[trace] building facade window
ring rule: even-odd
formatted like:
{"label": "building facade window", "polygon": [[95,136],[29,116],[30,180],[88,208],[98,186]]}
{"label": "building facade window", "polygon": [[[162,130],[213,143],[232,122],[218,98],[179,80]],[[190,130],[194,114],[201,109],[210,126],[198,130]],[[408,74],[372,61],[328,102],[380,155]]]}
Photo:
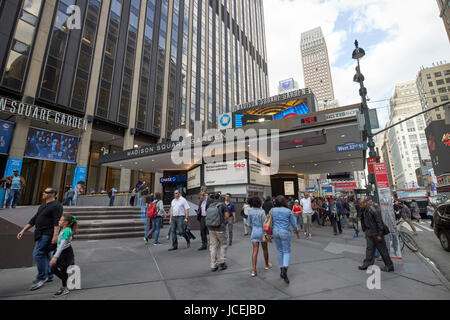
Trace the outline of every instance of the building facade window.
{"label": "building facade window", "polygon": [[109,109],[112,85],[112,78],[116,56],[116,48],[117,48],[122,12],[122,0],[112,0],[110,10],[108,24],[108,29],[106,33],[106,41],[103,56],[99,90],[96,108],[96,116],[103,118],[107,118]]}
{"label": "building facade window", "polygon": [[138,101],[138,107],[136,121],[136,127],[141,130],[146,131],[150,131],[150,127],[147,125],[148,116],[153,109],[153,105],[149,105],[149,91],[150,87],[151,65],[153,38],[155,16],[156,4],[156,0],[148,0],[147,5],[144,32],[144,36],[141,63],[141,68]]}
{"label": "building facade window", "polygon": [[24,0],[23,3],[12,38],[11,44],[8,56],[6,60],[5,66],[1,81],[2,86],[18,92],[23,91],[23,84],[30,58],[38,22],[41,14],[43,0]]}
{"label": "building facade window", "polygon": [[96,42],[96,38],[100,13],[101,1],[95,0],[89,0],[87,9],[86,18],[83,28],[82,35],[82,39],[78,56],[78,61],[74,84],[72,91],[71,108],[81,111],[84,111],[87,97],[88,86],[89,80],[88,80],[91,70],[94,50]]}

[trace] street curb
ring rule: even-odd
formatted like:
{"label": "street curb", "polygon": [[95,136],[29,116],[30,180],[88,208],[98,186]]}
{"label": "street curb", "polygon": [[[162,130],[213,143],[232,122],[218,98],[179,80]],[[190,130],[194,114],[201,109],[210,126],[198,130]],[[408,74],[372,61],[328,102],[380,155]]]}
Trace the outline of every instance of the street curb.
{"label": "street curb", "polygon": [[439,279],[444,286],[450,291],[450,283],[445,277],[442,273],[437,267],[436,265],[432,260],[425,256],[420,252],[416,252],[416,254],[432,271]]}

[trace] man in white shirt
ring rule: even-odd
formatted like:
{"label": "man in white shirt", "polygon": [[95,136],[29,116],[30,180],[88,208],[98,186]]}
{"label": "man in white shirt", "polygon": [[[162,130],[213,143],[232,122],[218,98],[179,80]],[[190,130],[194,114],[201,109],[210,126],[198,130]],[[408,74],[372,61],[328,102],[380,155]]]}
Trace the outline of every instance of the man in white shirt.
{"label": "man in white shirt", "polygon": [[305,231],[305,235],[307,239],[311,238],[312,217],[313,213],[312,206],[312,200],[309,194],[310,193],[305,193],[303,198],[301,199],[300,204],[302,206],[303,210],[303,218]]}
{"label": "man in white shirt", "polygon": [[190,207],[186,199],[181,196],[181,192],[177,189],[174,193],[175,199],[172,201],[170,211],[170,217],[169,224],[171,225],[172,235],[171,233],[172,241],[172,248],[169,249],[169,251],[174,251],[178,249],[178,245],[177,232],[182,235],[186,239],[187,243],[187,248],[191,247],[190,246],[190,241],[185,234],[184,230],[185,230],[184,226],[188,221],[189,215],[189,211]]}

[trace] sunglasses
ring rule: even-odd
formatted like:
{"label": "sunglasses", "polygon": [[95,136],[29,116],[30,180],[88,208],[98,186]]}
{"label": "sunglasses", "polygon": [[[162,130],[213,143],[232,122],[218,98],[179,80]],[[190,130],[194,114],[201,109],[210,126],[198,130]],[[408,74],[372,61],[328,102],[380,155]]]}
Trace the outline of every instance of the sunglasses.
{"label": "sunglasses", "polygon": [[52,194],[55,192],[51,191],[44,191],[45,194]]}

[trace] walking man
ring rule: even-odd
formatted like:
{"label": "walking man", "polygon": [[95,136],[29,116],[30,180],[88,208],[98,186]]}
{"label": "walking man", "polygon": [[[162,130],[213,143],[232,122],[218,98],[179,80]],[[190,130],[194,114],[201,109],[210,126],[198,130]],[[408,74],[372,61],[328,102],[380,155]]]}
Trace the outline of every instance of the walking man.
{"label": "walking man", "polygon": [[201,201],[199,207],[199,214],[200,230],[202,242],[202,246],[198,249],[200,251],[207,250],[207,241],[208,230],[207,228],[205,218],[206,220],[206,213],[211,204],[215,201],[214,200],[210,198],[209,193],[206,189],[202,195]]}
{"label": "walking man", "polygon": [[385,272],[394,272],[394,266],[389,254],[384,237],[384,224],[381,215],[377,213],[376,209],[372,206],[368,205],[367,199],[361,200],[360,205],[362,212],[361,222],[362,228],[366,235],[366,240],[367,244],[366,251],[366,257],[362,266],[359,267],[359,270],[367,270],[369,266],[374,265],[375,259],[375,252],[377,248],[384,261],[385,265],[381,270]]}
{"label": "walking man", "polygon": [[236,222],[236,210],[234,205],[231,201],[231,194],[227,193],[225,197],[225,202],[226,210],[227,210],[230,217],[231,218],[228,220],[228,224],[229,242],[228,246],[232,246],[233,234],[233,226]]}
{"label": "walking man", "polygon": [[311,238],[312,234],[311,235],[312,221],[313,210],[312,207],[312,200],[309,194],[309,193],[306,192],[303,199],[301,199],[300,204],[302,206],[303,212],[303,218],[305,230],[305,235],[307,239]]}
{"label": "walking man", "polygon": [[17,205],[20,199],[21,193],[21,192],[25,187],[26,186],[25,179],[21,176],[19,175],[19,171],[17,170],[13,170],[13,176],[9,176],[4,178],[0,180],[1,182],[6,181],[10,183],[10,192],[6,202],[6,208],[13,207],[11,208],[16,208]]}
{"label": "walking man", "polygon": [[170,211],[170,218],[169,223],[171,227],[172,247],[168,251],[174,251],[178,249],[178,243],[177,232],[182,235],[183,235],[186,240],[187,244],[187,248],[190,248],[190,240],[186,237],[185,231],[184,224],[188,222],[189,215],[189,211],[190,207],[186,199],[181,196],[181,191],[177,189],[174,193],[175,199],[172,201]]}
{"label": "walking man", "polygon": [[114,206],[115,196],[115,195],[117,192],[117,191],[113,186],[112,188],[109,192],[110,201],[109,205],[110,207]]}
{"label": "walking man", "polygon": [[411,212],[407,205],[405,203],[401,202],[400,201],[401,211],[401,218],[397,224],[401,224],[404,222],[408,223],[415,235],[417,234],[417,231],[411,219]]}
{"label": "walking man", "polygon": [[224,204],[220,202],[220,194],[216,194],[214,197],[214,203],[211,204],[207,211],[206,223],[210,234],[210,255],[211,261],[210,265],[212,273],[218,270],[225,270],[228,268],[226,264],[227,241],[226,224],[229,219],[229,215]]}
{"label": "walking man", "polygon": [[75,195],[75,191],[74,191],[71,186],[70,188],[67,192],[67,205],[71,207],[73,204],[74,199]]}
{"label": "walking man", "polygon": [[33,252],[33,256],[38,270],[38,274],[30,289],[31,290],[36,290],[42,287],[44,283],[52,281],[54,276],[51,272],[50,264],[51,254],[51,245],[57,244],[59,232],[59,220],[63,212],[63,206],[56,200],[57,192],[54,188],[46,188],[42,197],[45,203],[39,207],[37,212],[31,219],[25,227],[21,230],[17,236],[18,239],[21,240],[25,232],[34,226],[35,228],[34,234],[35,246]]}

